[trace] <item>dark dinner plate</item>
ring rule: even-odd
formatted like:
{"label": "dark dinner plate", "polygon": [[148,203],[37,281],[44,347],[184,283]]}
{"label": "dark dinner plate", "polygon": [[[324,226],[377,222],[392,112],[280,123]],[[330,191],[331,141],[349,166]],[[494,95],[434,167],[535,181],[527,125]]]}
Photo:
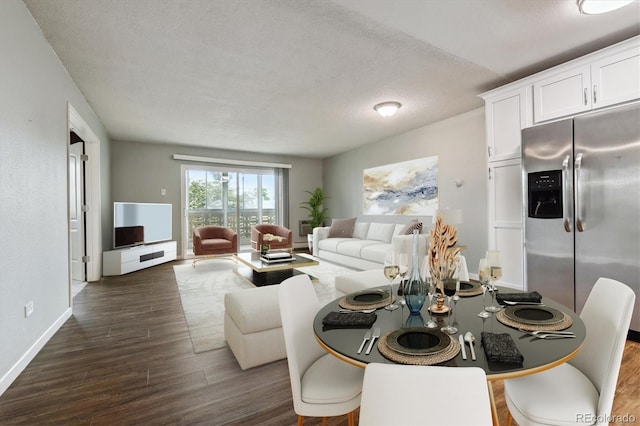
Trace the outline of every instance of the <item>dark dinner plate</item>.
{"label": "dark dinner plate", "polygon": [[459,291],[472,291],[476,289],[480,288],[480,284],[481,283],[477,282],[460,281],[460,287]]}
{"label": "dark dinner plate", "polygon": [[527,324],[536,325],[547,325],[559,323],[564,319],[564,314],[558,310],[544,306],[534,306],[519,305],[515,306],[510,306],[505,309],[505,316],[514,321]]}
{"label": "dark dinner plate", "polygon": [[420,327],[413,328],[405,328],[394,331],[389,334],[386,339],[387,346],[398,353],[410,355],[424,355],[436,353],[446,349],[450,342],[449,336],[438,330],[430,330]]}
{"label": "dark dinner plate", "polygon": [[358,292],[352,293],[346,296],[345,299],[346,302],[352,305],[370,305],[379,303],[389,298],[390,294],[388,290],[364,290]]}

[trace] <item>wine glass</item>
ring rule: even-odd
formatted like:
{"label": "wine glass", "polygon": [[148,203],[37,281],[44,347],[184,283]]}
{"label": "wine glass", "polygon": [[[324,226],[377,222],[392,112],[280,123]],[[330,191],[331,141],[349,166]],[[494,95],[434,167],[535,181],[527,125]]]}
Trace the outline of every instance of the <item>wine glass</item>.
{"label": "wine glass", "polygon": [[404,294],[405,277],[408,271],[408,257],[407,253],[399,253],[398,256],[397,261],[399,269],[399,274],[401,278],[398,293],[400,295]]}
{"label": "wine glass", "polygon": [[449,309],[448,318],[448,322],[447,326],[442,327],[441,331],[451,335],[457,333],[458,329],[451,325],[451,309],[452,311],[451,302],[452,298],[456,293],[459,281],[452,279],[444,279],[443,282],[443,288],[444,292],[447,297]]}
{"label": "wine glass", "polygon": [[456,279],[457,283],[457,290],[452,299],[454,302],[454,307],[455,307],[460,298],[458,294],[457,294],[460,288],[459,272],[460,268],[460,262],[459,257],[456,257],[450,266],[450,269],[453,268],[453,272],[451,275],[452,278]]}
{"label": "wine glass", "polygon": [[502,308],[499,306],[495,306],[495,296],[497,289],[494,283],[502,277],[502,269],[501,265],[500,252],[496,250],[490,250],[486,252],[486,259],[487,265],[489,269],[489,288],[492,293],[492,302],[491,306],[486,307],[485,310],[489,312],[499,312]]}
{"label": "wine glass", "polygon": [[437,323],[433,319],[431,308],[432,301],[435,291],[435,286],[432,281],[430,277],[424,277],[427,281],[427,295],[428,303],[429,321],[423,325],[428,328],[437,328]]}
{"label": "wine glass", "polygon": [[393,282],[395,278],[399,275],[399,265],[388,265],[388,264],[384,266],[384,274],[386,278],[390,281],[390,293],[389,291],[390,299],[390,303],[384,308],[387,310],[392,311],[398,308],[400,305],[395,304],[393,300]]}
{"label": "wine glass", "polygon": [[479,280],[482,286],[483,294],[483,309],[478,315],[479,317],[484,318],[488,318],[491,314],[487,311],[486,300],[486,293],[488,289],[489,277],[490,272],[489,267],[487,263],[487,260],[483,258],[484,259],[480,259],[478,272],[479,276]]}

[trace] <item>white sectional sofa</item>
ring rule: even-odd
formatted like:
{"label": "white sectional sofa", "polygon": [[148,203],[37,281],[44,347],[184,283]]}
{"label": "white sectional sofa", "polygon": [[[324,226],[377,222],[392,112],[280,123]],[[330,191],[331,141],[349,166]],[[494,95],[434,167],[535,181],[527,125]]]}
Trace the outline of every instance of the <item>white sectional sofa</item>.
{"label": "white sectional sofa", "polygon": [[[351,236],[341,237],[330,237],[331,227],[318,227],[313,229],[313,255],[319,258],[361,270],[382,269],[386,258],[391,257],[392,247],[395,247],[395,253],[404,252],[409,254],[409,263],[411,260],[412,244],[412,235],[407,233],[407,224],[380,223],[374,222],[356,222]],[[427,238],[425,234],[421,234],[420,251],[421,258],[426,254]]]}

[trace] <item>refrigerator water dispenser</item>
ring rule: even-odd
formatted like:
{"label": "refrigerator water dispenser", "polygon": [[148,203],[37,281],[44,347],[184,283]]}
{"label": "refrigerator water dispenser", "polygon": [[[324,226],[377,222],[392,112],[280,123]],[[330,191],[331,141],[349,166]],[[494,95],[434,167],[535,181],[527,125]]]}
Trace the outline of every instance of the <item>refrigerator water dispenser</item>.
{"label": "refrigerator water dispenser", "polygon": [[551,171],[547,171],[528,173],[528,216],[532,218],[550,219],[563,217],[562,188],[562,174],[561,170],[555,170]]}

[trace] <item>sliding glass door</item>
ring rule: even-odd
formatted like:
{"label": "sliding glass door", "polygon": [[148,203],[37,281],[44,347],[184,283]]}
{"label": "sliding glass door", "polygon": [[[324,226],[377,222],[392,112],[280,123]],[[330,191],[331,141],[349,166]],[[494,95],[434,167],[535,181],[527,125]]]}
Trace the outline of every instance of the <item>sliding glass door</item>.
{"label": "sliding glass door", "polygon": [[204,225],[215,225],[229,227],[238,233],[240,246],[249,246],[251,229],[253,225],[261,223],[283,224],[282,204],[282,179],[278,169],[236,169],[219,167],[183,166],[185,220],[183,224],[185,255],[193,254],[192,229]]}

